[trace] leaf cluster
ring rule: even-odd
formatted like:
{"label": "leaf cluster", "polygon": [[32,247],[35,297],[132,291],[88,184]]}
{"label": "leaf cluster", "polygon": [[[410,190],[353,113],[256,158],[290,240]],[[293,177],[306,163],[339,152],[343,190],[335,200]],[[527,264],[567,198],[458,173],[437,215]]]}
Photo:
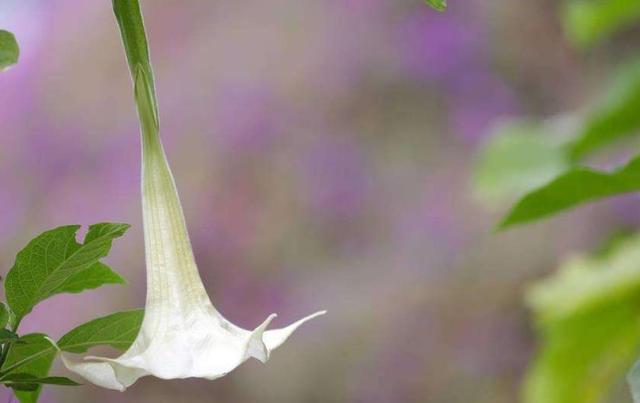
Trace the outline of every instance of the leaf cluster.
{"label": "leaf cluster", "polygon": [[[498,225],[499,230],[537,221],[590,202],[640,190],[640,153],[615,168],[605,170],[593,168],[594,157],[600,158],[618,144],[637,144],[640,125],[640,59],[623,64],[596,102],[580,111],[564,114],[548,120],[520,119],[504,122],[495,127],[494,134],[481,152],[474,181],[476,194],[483,201],[491,204],[516,201]],[[536,327],[541,342],[532,365],[529,369],[523,390],[523,402],[528,403],[595,403],[605,401],[613,386],[617,384],[640,351],[640,234],[609,244],[604,253],[572,259],[561,266],[556,273],[532,286],[527,295],[527,302],[534,314]],[[636,0],[565,0],[563,8],[564,24],[568,39],[583,50],[602,43],[640,22],[640,3]],[[628,376],[635,401],[640,403],[640,361]]]}
{"label": "leaf cluster", "polygon": [[125,280],[101,260],[108,255],[114,240],[124,235],[130,225],[115,223],[101,223],[90,226],[82,244],[76,238],[80,226],[75,225],[59,227],[41,234],[28,243],[17,255],[15,263],[7,275],[4,285],[7,303],[0,303],[0,383],[12,389],[21,403],[33,403],[37,401],[43,385],[75,386],[79,384],[67,378],[49,375],[50,368],[59,350],[71,353],[82,353],[95,346],[104,345],[123,350],[129,347],[138,333],[143,317],[143,309],[116,313],[96,319],[72,329],[54,344],[50,337],[42,333],[18,334],[20,324],[36,305],[54,295],[65,293],[76,293],[110,284],[124,284]]}
{"label": "leaf cluster", "polygon": [[475,192],[483,201],[494,203],[520,197],[499,224],[501,229],[542,219],[591,201],[640,190],[640,170],[639,155],[613,171],[603,171],[589,167],[585,162],[590,157],[622,141],[635,140],[640,131],[640,60],[632,62],[620,69],[603,97],[586,112],[569,114],[545,121],[522,119],[505,122],[496,125],[493,135],[480,154],[475,179]]}

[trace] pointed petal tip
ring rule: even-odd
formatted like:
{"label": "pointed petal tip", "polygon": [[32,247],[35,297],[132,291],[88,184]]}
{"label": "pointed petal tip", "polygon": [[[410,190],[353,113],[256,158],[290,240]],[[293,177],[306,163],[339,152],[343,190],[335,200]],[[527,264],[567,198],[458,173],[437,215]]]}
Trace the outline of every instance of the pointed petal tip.
{"label": "pointed petal tip", "polygon": [[301,325],[306,322],[317,317],[325,315],[328,311],[326,310],[321,310],[305,317],[290,325],[286,328],[293,328],[293,331],[294,330]]}
{"label": "pointed petal tip", "polygon": [[263,336],[268,326],[277,316],[278,314],[272,313],[257,327],[251,332],[247,341],[247,345],[245,355],[247,357],[251,356],[264,363],[269,359],[270,351],[264,343],[263,340]]}
{"label": "pointed petal tip", "polygon": [[251,332],[247,346],[247,355],[255,358],[264,363],[269,359],[272,350],[278,347],[302,324],[316,317],[326,314],[327,310],[322,310],[306,317],[284,328],[280,329],[266,330],[271,321],[278,316],[274,313],[269,315],[263,323]]}
{"label": "pointed petal tip", "polygon": [[264,332],[269,325],[278,315],[274,313],[272,313],[264,320],[262,324],[260,324],[257,328],[253,330],[252,334],[260,333]]}
{"label": "pointed petal tip", "polygon": [[299,327],[299,326],[308,321],[317,317],[325,315],[327,312],[327,310],[321,310],[305,317],[290,325],[283,329],[291,329],[291,331],[293,331]]}
{"label": "pointed petal tip", "polygon": [[282,345],[295,330],[303,324],[308,321],[319,316],[321,316],[327,313],[326,309],[317,312],[297,321],[290,325],[283,328],[266,331],[263,338],[264,343],[269,351],[272,351]]}

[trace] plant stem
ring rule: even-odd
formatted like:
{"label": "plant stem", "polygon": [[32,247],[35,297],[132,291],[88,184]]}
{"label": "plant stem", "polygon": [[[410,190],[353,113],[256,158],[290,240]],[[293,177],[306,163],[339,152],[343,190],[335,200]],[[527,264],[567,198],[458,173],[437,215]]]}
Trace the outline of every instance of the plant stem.
{"label": "plant stem", "polygon": [[[120,30],[131,75],[134,85],[138,86],[138,76],[142,75],[144,79],[145,90],[148,94],[149,105],[140,105],[136,96],[137,105],[139,114],[152,114],[157,127],[158,119],[158,114],[157,101],[153,73],[150,61],[148,43],[141,10],[139,0],[113,0],[113,8]],[[150,118],[150,116],[141,116],[141,120]]]}
{"label": "plant stem", "polygon": [[[5,343],[0,350],[0,372],[3,372],[2,369],[8,355],[9,351],[11,347],[11,343]],[[14,324],[11,327],[11,331],[15,333],[17,333],[18,328],[22,319],[22,318],[16,320]]]}
{"label": "plant stem", "polygon": [[143,166],[149,167],[154,166],[156,171],[161,170],[169,170],[159,136],[159,117],[153,71],[150,62],[149,49],[139,0],[113,0],[113,8],[119,26],[132,79],[134,83],[134,90],[135,100],[141,127],[143,158]]}

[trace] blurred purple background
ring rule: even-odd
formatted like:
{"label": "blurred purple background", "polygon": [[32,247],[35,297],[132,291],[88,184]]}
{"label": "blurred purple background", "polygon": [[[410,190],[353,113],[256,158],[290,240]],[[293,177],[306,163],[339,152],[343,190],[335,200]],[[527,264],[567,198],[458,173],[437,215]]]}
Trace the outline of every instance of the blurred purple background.
{"label": "blurred purple background", "polygon": [[[160,100],[162,134],[181,195],[201,273],[216,306],[233,322],[252,328],[271,312],[279,312],[279,325],[318,309],[328,309],[330,314],[303,327],[265,366],[253,360],[223,379],[170,381],[145,378],[124,394],[91,387],[46,389],[42,402],[438,402],[511,403],[517,400],[519,383],[535,344],[520,296],[526,283],[551,270],[560,255],[596,244],[604,226],[623,219],[628,209],[598,205],[531,227],[502,234],[490,233],[498,212],[490,212],[473,199],[469,187],[475,152],[495,119],[514,114],[550,114],[579,105],[602,60],[586,60],[564,41],[555,1],[450,1],[450,10],[440,15],[417,0],[308,0],[186,1],[143,2]],[[78,295],[61,295],[39,306],[24,322],[23,331],[45,331],[57,337],[79,323],[114,311],[143,306],[145,289],[139,194],[139,149],[137,121],[122,47],[108,0],[0,0],[0,27],[14,31],[22,46],[22,62],[0,76],[0,268],[6,274],[17,251],[39,232],[62,224],[119,221],[134,224],[125,241],[117,241],[108,262],[130,281],[127,287],[108,287]]]}

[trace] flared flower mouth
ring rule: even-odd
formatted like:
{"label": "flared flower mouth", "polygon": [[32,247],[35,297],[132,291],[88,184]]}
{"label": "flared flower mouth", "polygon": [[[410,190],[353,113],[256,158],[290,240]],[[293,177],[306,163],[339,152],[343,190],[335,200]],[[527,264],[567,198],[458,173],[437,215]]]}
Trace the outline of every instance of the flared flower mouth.
{"label": "flared flower mouth", "polygon": [[130,349],[121,356],[115,359],[103,357],[86,356],[82,361],[73,360],[65,353],[61,354],[63,362],[67,368],[100,387],[123,391],[141,377],[150,375],[163,379],[178,379],[196,377],[211,380],[224,376],[246,360],[252,357],[264,363],[268,360],[271,352],[278,347],[303,323],[326,312],[322,311],[309,316],[282,329],[266,330],[269,324],[277,315],[272,314],[259,326],[253,332],[239,328],[227,322],[223,325],[209,323],[222,317],[218,315],[196,318],[191,318],[199,324],[192,331],[177,332],[172,335],[161,333],[154,335],[143,334],[144,328]]}
{"label": "flared flower mouth", "polygon": [[139,334],[131,346],[123,355],[114,359],[90,356],[78,361],[65,354],[61,354],[66,367],[98,386],[123,391],[141,377],[149,375],[164,379],[196,377],[214,379],[224,376],[250,357],[266,362],[272,351],[278,347],[303,323],[326,312],[318,312],[281,329],[266,330],[276,315],[272,314],[260,325],[251,331],[239,327],[226,320],[213,306],[201,280],[194,258],[177,189],[160,140],[157,116],[151,78],[143,68],[135,68],[135,93],[142,130],[142,205],[147,273],[147,293],[145,313]]}

